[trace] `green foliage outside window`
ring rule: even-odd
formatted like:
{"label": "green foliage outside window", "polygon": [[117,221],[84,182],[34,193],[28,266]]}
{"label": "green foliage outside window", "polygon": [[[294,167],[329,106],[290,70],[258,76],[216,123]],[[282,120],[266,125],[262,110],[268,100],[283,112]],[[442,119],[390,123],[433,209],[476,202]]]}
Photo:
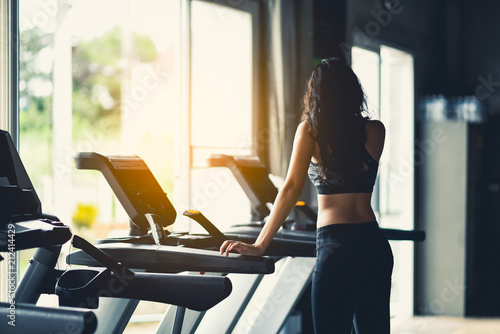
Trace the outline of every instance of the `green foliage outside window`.
{"label": "green foliage outside window", "polygon": [[[122,27],[116,26],[100,36],[87,40],[76,41],[72,49],[73,123],[73,140],[83,139],[84,130],[102,124],[114,124],[109,135],[116,136],[120,130],[121,86],[125,58],[129,57],[139,62],[152,62],[158,55],[155,45],[150,36],[134,33],[131,37],[131,49],[127,55],[123,54],[122,37]],[[52,43],[52,35],[42,32],[36,28],[21,32],[20,66],[21,116],[21,135],[36,131],[37,138],[50,144],[52,97],[52,68],[41,66],[39,57],[42,51],[50,50]]]}
{"label": "green foliage outside window", "polygon": [[[119,139],[121,119],[121,103],[123,72],[129,61],[152,62],[158,55],[155,45],[151,37],[133,32],[127,38],[131,39],[130,50],[124,55],[122,41],[124,37],[121,27],[116,26],[100,35],[89,39],[73,39],[72,56],[72,110],[68,110],[72,115],[73,122],[72,129],[74,143],[85,140],[89,130],[99,128],[105,137],[104,141]],[[24,157],[30,157],[36,167],[29,171],[33,181],[36,185],[45,176],[52,174],[52,145],[52,125],[53,55],[53,35],[35,28],[21,32],[20,49],[20,123],[21,150]]]}

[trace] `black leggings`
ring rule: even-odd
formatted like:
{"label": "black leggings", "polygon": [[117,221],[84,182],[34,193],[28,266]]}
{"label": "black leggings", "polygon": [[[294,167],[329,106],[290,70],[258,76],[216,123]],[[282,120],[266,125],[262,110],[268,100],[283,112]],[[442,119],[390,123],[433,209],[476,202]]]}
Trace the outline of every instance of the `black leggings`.
{"label": "black leggings", "polygon": [[353,324],[353,315],[357,334],[375,333],[380,334],[390,334],[390,313],[389,308],[390,300],[391,278],[393,266],[393,257],[390,245],[380,231],[376,221],[357,224],[333,224],[318,228],[317,233],[317,259],[312,281],[312,299],[313,321],[316,334],[350,334]]}

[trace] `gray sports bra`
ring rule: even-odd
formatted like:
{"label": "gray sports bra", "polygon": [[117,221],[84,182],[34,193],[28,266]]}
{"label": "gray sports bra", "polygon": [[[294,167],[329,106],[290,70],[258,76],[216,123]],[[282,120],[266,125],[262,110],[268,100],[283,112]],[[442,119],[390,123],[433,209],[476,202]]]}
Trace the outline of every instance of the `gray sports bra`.
{"label": "gray sports bra", "polygon": [[379,164],[368,152],[364,146],[364,160],[362,161],[366,164],[367,169],[359,174],[359,176],[354,180],[348,181],[342,178],[342,176],[330,170],[327,173],[326,177],[320,174],[317,163],[310,162],[308,173],[311,182],[316,186],[318,194],[331,194],[354,193],[372,193],[376,178]]}

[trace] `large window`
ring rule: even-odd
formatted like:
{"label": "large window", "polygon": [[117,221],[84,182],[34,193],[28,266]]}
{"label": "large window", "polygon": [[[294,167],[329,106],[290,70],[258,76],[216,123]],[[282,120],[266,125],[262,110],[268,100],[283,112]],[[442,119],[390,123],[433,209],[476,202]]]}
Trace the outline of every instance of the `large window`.
{"label": "large window", "polygon": [[[146,161],[162,187],[172,199],[173,195],[175,129],[178,123],[180,103],[180,0],[84,0],[48,2],[32,0],[20,0],[20,154],[42,202],[44,212],[56,215],[64,222],[73,226],[73,232],[84,236],[91,241],[105,237],[128,234],[128,218],[112,193],[103,176],[97,172],[75,170],[73,155],[81,151],[93,151],[118,154],[137,154]],[[148,303],[138,307],[138,319],[152,320],[151,314],[165,312],[166,305]],[[22,273],[33,250],[21,253],[21,273]],[[43,295],[40,304],[53,305],[54,299]]]}
{"label": "large window", "polygon": [[[211,153],[254,154],[253,145],[257,49],[257,25],[258,1],[217,2],[194,0],[64,0],[54,1],[20,0],[20,78],[19,82],[20,132],[20,154],[42,202],[44,212],[58,216],[64,222],[73,226],[73,232],[92,240],[128,234],[129,219],[99,172],[76,170],[73,160],[75,152],[92,151],[117,154],[136,154],[145,160],[181,216],[183,210],[193,208],[201,210],[219,226],[233,223],[236,216],[248,219],[250,211],[247,198],[227,170],[206,168],[206,159]],[[147,304],[148,314],[164,312],[164,306]],[[32,251],[22,253],[22,273]],[[180,219],[178,229],[197,230]],[[144,316],[148,320],[159,318]]]}
{"label": "large window", "polygon": [[[409,229],[414,229],[414,166],[413,162],[414,124],[414,113],[413,58],[409,53],[382,45],[379,50],[369,50],[357,47],[352,48],[352,65],[354,70],[358,75],[368,97],[369,107],[373,110],[372,115],[374,119],[380,119],[386,126],[386,139],[384,151],[380,163],[379,179],[373,195],[373,204],[381,226],[386,228]],[[413,315],[413,243],[408,241],[391,242],[395,260],[391,301],[391,311],[395,317]]]}
{"label": "large window", "polygon": [[43,203],[44,211],[58,215],[64,222],[73,222],[76,228],[81,227],[91,239],[103,237],[115,227],[127,229],[127,219],[116,202],[102,176],[97,173],[75,170],[72,158],[77,151],[88,151],[137,154],[142,157],[153,171],[165,191],[172,197],[173,190],[174,130],[179,110],[178,70],[179,54],[179,1],[140,0],[74,1],[66,3],[60,1],[56,7],[43,7],[39,1],[23,0],[21,4],[20,101],[21,155]]}
{"label": "large window", "polygon": [[[258,2],[241,1],[231,5],[207,1],[193,0],[188,3],[188,15],[182,15],[181,0],[153,0],[59,1],[47,6],[36,0],[21,0],[20,5],[21,52],[20,93],[21,154],[44,205],[44,211],[58,215],[61,220],[74,223],[87,230],[89,239],[103,238],[110,233],[126,233],[127,219],[102,177],[97,173],[75,170],[72,158],[76,152],[89,151],[137,154],[145,160],[170,198],[180,210],[192,207],[203,211],[221,227],[233,223],[229,217],[237,215],[244,221],[250,211],[248,201],[228,171],[206,168],[206,159],[213,153],[240,154],[254,154],[253,143],[257,72]],[[231,210],[226,204],[231,195]]]}

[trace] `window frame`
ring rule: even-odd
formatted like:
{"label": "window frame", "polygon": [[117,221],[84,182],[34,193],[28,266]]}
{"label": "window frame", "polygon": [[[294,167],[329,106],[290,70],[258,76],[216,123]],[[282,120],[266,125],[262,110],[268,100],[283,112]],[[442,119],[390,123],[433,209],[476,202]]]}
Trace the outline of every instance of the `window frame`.
{"label": "window frame", "polygon": [[[19,5],[17,0],[1,1],[0,10],[0,46],[1,61],[0,64],[0,128],[10,133],[16,148],[19,148],[19,130],[18,89],[18,83],[19,61],[18,57],[19,51]],[[7,297],[7,273],[12,272],[8,267],[8,261],[0,261],[0,300],[5,300]],[[15,263],[16,278],[19,276],[19,252],[16,252]]]}
{"label": "window frame", "polygon": [[8,0],[1,3],[0,12],[1,19],[0,51],[3,59],[0,65],[0,93],[2,98],[0,102],[1,106],[0,115],[0,127],[10,132],[16,147],[18,147],[19,139],[19,126],[18,99],[19,95],[18,90],[18,83],[19,61],[18,57],[19,51],[19,4],[17,0]]}

